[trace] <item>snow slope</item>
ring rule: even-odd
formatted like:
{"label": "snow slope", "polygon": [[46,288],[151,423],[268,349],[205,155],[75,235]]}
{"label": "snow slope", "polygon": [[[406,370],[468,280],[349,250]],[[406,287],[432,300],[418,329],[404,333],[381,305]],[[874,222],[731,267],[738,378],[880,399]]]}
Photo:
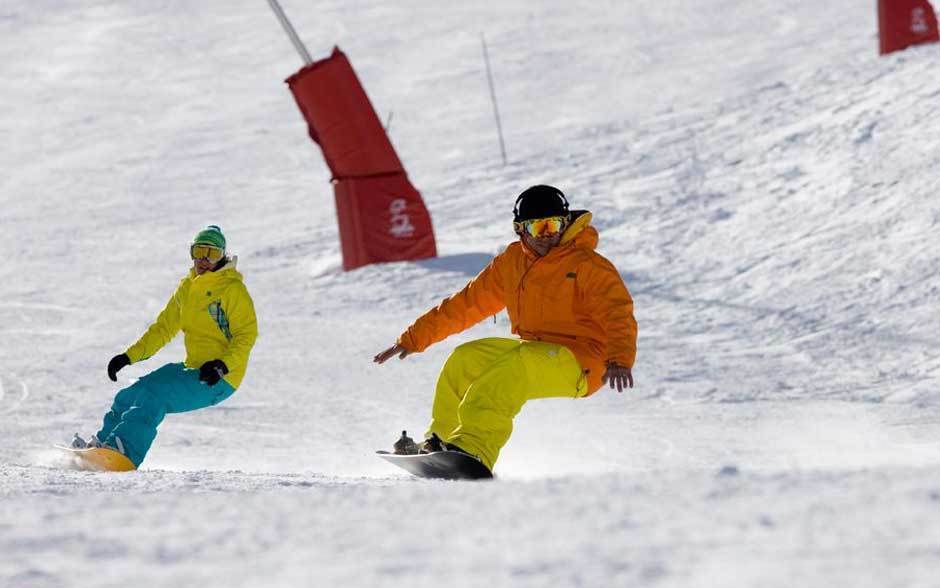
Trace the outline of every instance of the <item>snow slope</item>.
{"label": "snow slope", "polygon": [[[0,8],[0,251],[0,424],[0,587],[125,586],[131,576],[147,586],[935,586],[940,562],[940,451],[936,307],[940,299],[936,205],[938,47],[924,47],[878,59],[874,7],[847,1],[499,2],[283,2],[316,57],[338,45],[349,55],[383,121],[391,115],[391,138],[434,217],[440,258],[342,272],[329,174],[282,80],[301,65],[265,2],[6,1]],[[402,362],[370,363],[419,313],[460,287],[511,239],[510,211],[517,192],[541,181],[560,186],[576,206],[593,210],[602,252],[619,266],[634,296],[640,333],[635,389],[621,395],[605,390],[583,401],[545,400],[525,407],[490,484],[411,480],[371,455],[404,429],[420,434],[428,419],[434,380],[447,354],[459,341],[509,333],[505,314]],[[188,239],[210,221],[224,227],[258,308],[261,333],[245,383],[231,400],[206,411],[168,417],[142,471],[124,476],[68,471],[49,450],[51,444],[94,429],[118,387],[106,379],[105,364],[147,328],[186,269]],[[502,167],[479,43],[483,31],[489,46],[510,162]],[[183,354],[176,341],[154,358],[120,372],[121,385]]]}

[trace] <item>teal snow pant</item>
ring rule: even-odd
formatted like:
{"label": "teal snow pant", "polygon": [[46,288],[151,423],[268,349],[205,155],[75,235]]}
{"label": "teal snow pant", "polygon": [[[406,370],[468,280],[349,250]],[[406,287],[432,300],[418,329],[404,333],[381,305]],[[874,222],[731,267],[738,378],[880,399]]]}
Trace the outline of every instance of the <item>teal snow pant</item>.
{"label": "teal snow pant", "polygon": [[182,363],[172,363],[164,366],[142,377],[133,384],[119,391],[109,412],[105,415],[102,429],[97,434],[98,439],[103,443],[116,448],[115,436],[120,438],[127,456],[136,466],[140,466],[151,446],[160,424],[166,414],[186,412],[218,404],[233,394],[234,388],[223,379],[211,387],[199,380],[199,369],[185,368]]}

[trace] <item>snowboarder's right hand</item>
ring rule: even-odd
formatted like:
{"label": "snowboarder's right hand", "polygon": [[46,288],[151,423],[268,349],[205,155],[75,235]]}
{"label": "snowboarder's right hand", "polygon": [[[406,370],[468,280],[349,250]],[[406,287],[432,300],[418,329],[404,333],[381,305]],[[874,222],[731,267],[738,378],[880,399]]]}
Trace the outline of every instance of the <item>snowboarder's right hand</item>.
{"label": "snowboarder's right hand", "polygon": [[124,353],[113,357],[109,362],[107,368],[109,378],[115,383],[117,380],[117,373],[122,369],[131,364],[129,357]]}
{"label": "snowboarder's right hand", "polygon": [[609,383],[611,389],[616,388],[619,393],[628,388],[633,388],[634,382],[631,368],[609,361],[605,372],[602,377],[603,384]]}
{"label": "snowboarder's right hand", "polygon": [[199,381],[206,383],[210,387],[215,385],[221,380],[223,376],[229,373],[227,365],[219,358],[203,363],[200,369]]}
{"label": "snowboarder's right hand", "polygon": [[374,357],[374,362],[379,364],[383,363],[398,353],[399,359],[403,359],[412,353],[412,352],[397,344],[385,350]]}

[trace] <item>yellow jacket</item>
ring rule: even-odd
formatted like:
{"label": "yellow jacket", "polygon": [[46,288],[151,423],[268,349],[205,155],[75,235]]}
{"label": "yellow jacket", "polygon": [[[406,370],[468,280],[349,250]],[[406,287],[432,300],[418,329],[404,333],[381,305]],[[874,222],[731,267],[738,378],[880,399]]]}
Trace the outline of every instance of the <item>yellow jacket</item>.
{"label": "yellow jacket", "polygon": [[599,233],[590,225],[591,213],[578,210],[560,242],[543,257],[539,257],[520,241],[512,243],[463,289],[417,319],[398,339],[398,344],[410,351],[422,351],[430,345],[467,328],[506,308],[514,332],[523,339],[563,344],[574,353],[585,372],[591,394],[601,387],[606,361],[633,368],[636,354],[637,326],[633,313],[633,300],[614,265],[595,251]]}
{"label": "yellow jacket", "polygon": [[141,338],[125,352],[132,363],[149,358],[174,338],[179,331],[183,330],[186,353],[185,366],[198,369],[204,362],[220,358],[230,371],[223,377],[233,388],[237,388],[245,375],[250,352],[257,337],[257,323],[253,303],[241,275],[236,269],[236,257],[219,269],[198,276],[193,269],[181,280],[179,286],[155,321]]}

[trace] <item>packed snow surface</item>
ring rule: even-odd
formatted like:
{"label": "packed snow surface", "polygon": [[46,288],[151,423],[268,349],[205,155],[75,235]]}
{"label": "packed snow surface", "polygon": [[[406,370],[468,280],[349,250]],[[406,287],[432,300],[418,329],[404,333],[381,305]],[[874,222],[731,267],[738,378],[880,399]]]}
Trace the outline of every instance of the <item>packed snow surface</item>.
{"label": "packed snow surface", "polygon": [[[302,65],[265,1],[4,0],[0,13],[0,425],[0,587],[247,586],[398,586],[929,587],[940,574],[940,356],[937,180],[940,163],[940,46],[925,46],[879,59],[875,8],[870,2],[766,0],[407,2],[282,1],[316,59],[339,45],[350,58],[433,217],[440,257],[342,272],[330,176],[283,81]],[[505,313],[408,359],[379,366],[371,362],[417,315],[458,289],[513,238],[510,213],[516,194],[533,183],[554,183],[594,216],[602,253],[618,266],[634,297],[640,330],[635,389],[619,394],[606,389],[585,400],[543,400],[525,406],[490,483],[415,480],[374,456],[404,429],[419,436],[427,423],[436,373],[456,343],[509,333]],[[261,331],[243,387],[224,404],[196,413],[168,416],[141,471],[120,475],[69,470],[51,445],[95,431],[118,388],[183,354],[179,340],[110,383],[104,366],[144,332],[187,269],[190,237],[209,222],[223,226],[256,304]],[[481,33],[488,46],[508,157],[503,166],[483,60]]]}

